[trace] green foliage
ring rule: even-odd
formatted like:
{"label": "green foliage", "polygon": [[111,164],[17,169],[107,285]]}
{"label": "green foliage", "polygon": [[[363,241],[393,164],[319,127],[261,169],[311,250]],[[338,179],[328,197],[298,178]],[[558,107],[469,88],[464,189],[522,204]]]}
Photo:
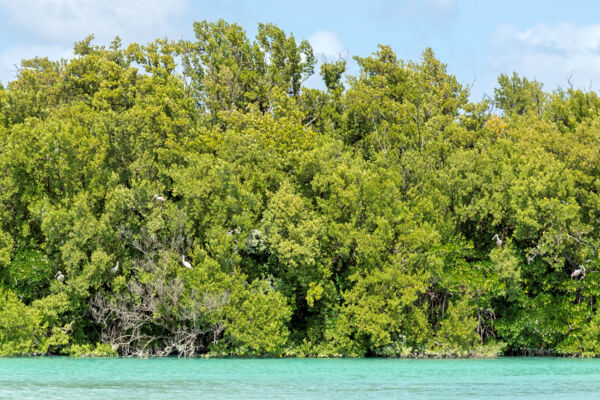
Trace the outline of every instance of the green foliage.
{"label": "green foliage", "polygon": [[45,354],[65,345],[69,342],[68,332],[71,324],[60,326],[60,316],[67,308],[65,296],[59,295],[51,296],[37,300],[30,306],[23,304],[12,291],[2,290],[0,294],[0,356],[9,356],[33,354]]}
{"label": "green foliage", "polygon": [[498,78],[499,87],[495,89],[495,94],[494,99],[497,107],[509,114],[514,113],[518,115],[522,115],[531,111],[541,115],[546,99],[546,95],[542,90],[542,84],[536,81],[530,81],[524,77],[522,78],[514,71],[512,77],[502,73]]}
{"label": "green foliage", "polygon": [[78,345],[74,344],[65,349],[64,353],[72,357],[115,357],[118,353],[114,350],[110,344],[106,343],[98,343],[94,345],[87,343],[88,344]]}
{"label": "green foliage", "polygon": [[325,62],[321,66],[321,76],[325,84],[326,88],[330,91],[343,90],[342,77],[346,70],[346,61]]}
{"label": "green foliage", "polygon": [[253,281],[245,291],[240,291],[237,298],[233,299],[227,306],[226,315],[226,339],[231,347],[231,354],[243,356],[254,355],[281,355],[287,342],[288,331],[287,326],[292,311],[287,306],[285,297],[273,289],[267,281]]}
{"label": "green foliage", "polygon": [[220,20],[215,23],[205,21],[194,23],[197,42],[181,43],[179,51],[183,54],[185,73],[189,77],[197,95],[197,103],[213,114],[223,110],[245,110],[251,103],[264,112],[272,107],[272,91],[276,88],[292,97],[299,96],[302,82],[313,73],[316,61],[311,48],[307,41],[296,42],[293,35],[288,36],[279,28],[272,24],[259,24],[255,42],[250,41],[240,26]]}
{"label": "green foliage", "polygon": [[446,312],[446,316],[440,323],[441,327],[436,335],[436,344],[447,352],[462,352],[467,351],[472,348],[479,340],[476,330],[478,322],[474,315],[473,307],[468,305],[468,299],[464,298],[458,302],[450,304]]}
{"label": "green foliage", "polygon": [[[346,293],[344,306],[340,313],[340,325],[335,327],[334,337],[339,334],[347,335],[362,345],[363,355],[369,352],[382,353],[390,345],[416,348],[423,347],[429,333],[429,328],[424,307],[420,306],[418,301],[420,297],[425,292],[428,276],[422,274],[408,273],[404,271],[402,265],[395,265],[382,271],[376,271],[364,277],[352,277],[356,282],[353,288]],[[340,341],[345,344],[349,341],[347,337]]]}
{"label": "green foliage", "polygon": [[[165,39],[123,47],[117,37],[108,48],[95,45],[91,36],[75,44],[75,58],[59,61],[38,58],[23,61],[16,80],[0,88],[0,355],[65,354],[76,356],[150,355],[443,357],[505,354],[545,354],[600,355],[598,340],[600,284],[598,248],[600,244],[600,102],[596,93],[573,89],[544,92],[540,83],[516,75],[500,75],[493,101],[470,102],[468,90],[428,48],[417,61],[402,60],[385,44],[368,57],[356,57],[358,74],[347,76],[345,59],[323,62],[320,71],[326,91],[301,86],[317,65],[311,46],[271,24],[259,24],[254,40],[239,26],[222,21],[194,23],[195,40],[174,42]],[[494,105],[503,115],[491,114]]]}

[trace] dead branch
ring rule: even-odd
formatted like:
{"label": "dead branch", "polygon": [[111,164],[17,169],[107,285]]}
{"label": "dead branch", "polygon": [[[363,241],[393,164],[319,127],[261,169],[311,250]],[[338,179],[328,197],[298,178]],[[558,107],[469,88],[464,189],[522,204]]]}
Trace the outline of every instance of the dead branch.
{"label": "dead branch", "polygon": [[207,350],[208,344],[218,342],[222,337],[225,326],[225,322],[218,319],[216,323],[208,318],[211,313],[217,312],[229,302],[230,294],[226,291],[214,293],[199,293],[187,291],[182,280],[176,274],[177,260],[184,244],[183,232],[179,231],[164,246],[156,236],[146,235],[132,243],[133,248],[139,251],[141,257],[134,260],[134,274],[129,278],[126,289],[118,293],[108,294],[99,293],[92,297],[89,306],[93,319],[100,327],[101,340],[117,349],[121,355],[131,357],[166,356],[175,354],[181,357],[191,357]]}

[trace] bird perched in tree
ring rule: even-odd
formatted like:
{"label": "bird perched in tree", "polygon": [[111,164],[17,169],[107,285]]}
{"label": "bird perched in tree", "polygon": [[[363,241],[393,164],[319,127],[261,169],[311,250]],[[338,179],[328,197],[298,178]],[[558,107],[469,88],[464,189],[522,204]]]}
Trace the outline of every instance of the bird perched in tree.
{"label": "bird perched in tree", "polygon": [[119,268],[119,261],[117,261],[115,266],[109,270],[112,272],[110,273],[116,274],[118,272]]}
{"label": "bird perched in tree", "polygon": [[492,240],[495,240],[497,248],[498,247],[502,247],[503,243],[503,242],[500,238],[498,234],[495,234]]}
{"label": "bird perched in tree", "polygon": [[156,194],[153,197],[153,199],[158,201],[162,203],[163,202],[167,201],[166,200],[165,198]]}
{"label": "bird perched in tree", "polygon": [[65,277],[60,270],[56,273],[55,277],[58,282],[63,283],[65,278]]}
{"label": "bird perched in tree", "polygon": [[185,256],[183,254],[182,256],[182,263],[184,267],[189,269],[193,269],[192,265],[190,263],[185,260]]}
{"label": "bird perched in tree", "polygon": [[586,268],[582,265],[580,265],[578,269],[576,269],[571,273],[570,277],[573,279],[579,279],[581,280],[585,278],[586,272]]}

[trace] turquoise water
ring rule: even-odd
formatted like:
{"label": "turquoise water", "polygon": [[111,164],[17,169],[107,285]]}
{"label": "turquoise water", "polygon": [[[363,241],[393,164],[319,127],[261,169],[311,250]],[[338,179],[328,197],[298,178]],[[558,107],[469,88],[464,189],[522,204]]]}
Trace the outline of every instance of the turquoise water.
{"label": "turquoise water", "polygon": [[600,398],[600,360],[589,360],[546,358],[503,358],[487,360],[435,360],[341,359],[337,360],[309,359],[268,359],[262,360],[230,359],[82,359],[52,357],[48,358],[0,358],[0,398],[21,399],[184,399],[210,398],[233,399],[309,399],[313,398],[342,399],[499,399],[589,399]]}

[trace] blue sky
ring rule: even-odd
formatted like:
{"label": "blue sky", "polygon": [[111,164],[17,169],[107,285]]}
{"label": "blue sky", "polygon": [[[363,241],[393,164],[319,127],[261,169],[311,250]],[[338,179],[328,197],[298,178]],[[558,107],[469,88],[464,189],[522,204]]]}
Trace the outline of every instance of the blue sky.
{"label": "blue sky", "polygon": [[[472,96],[475,101],[485,94],[492,95],[498,74],[516,71],[525,76],[539,80],[550,90],[558,86],[567,87],[569,80],[574,87],[600,90],[600,3],[589,0],[556,1],[520,0],[485,1],[467,0],[403,0],[337,1],[210,0],[0,0],[0,80],[4,85],[15,76],[15,67],[23,57],[46,56],[55,59],[71,56],[72,43],[94,33],[98,44],[108,44],[116,34],[126,43],[133,41],[144,43],[160,37],[193,39],[192,21],[224,19],[242,25],[251,37],[255,34],[257,22],[272,22],[299,39],[309,39],[320,59],[333,59],[340,54],[366,56],[377,49],[377,44],[389,44],[401,59],[417,59],[424,47],[432,47],[438,56],[462,83],[472,85]],[[319,78],[313,78],[307,84],[319,87]],[[356,65],[350,65],[350,72],[356,71]]]}

